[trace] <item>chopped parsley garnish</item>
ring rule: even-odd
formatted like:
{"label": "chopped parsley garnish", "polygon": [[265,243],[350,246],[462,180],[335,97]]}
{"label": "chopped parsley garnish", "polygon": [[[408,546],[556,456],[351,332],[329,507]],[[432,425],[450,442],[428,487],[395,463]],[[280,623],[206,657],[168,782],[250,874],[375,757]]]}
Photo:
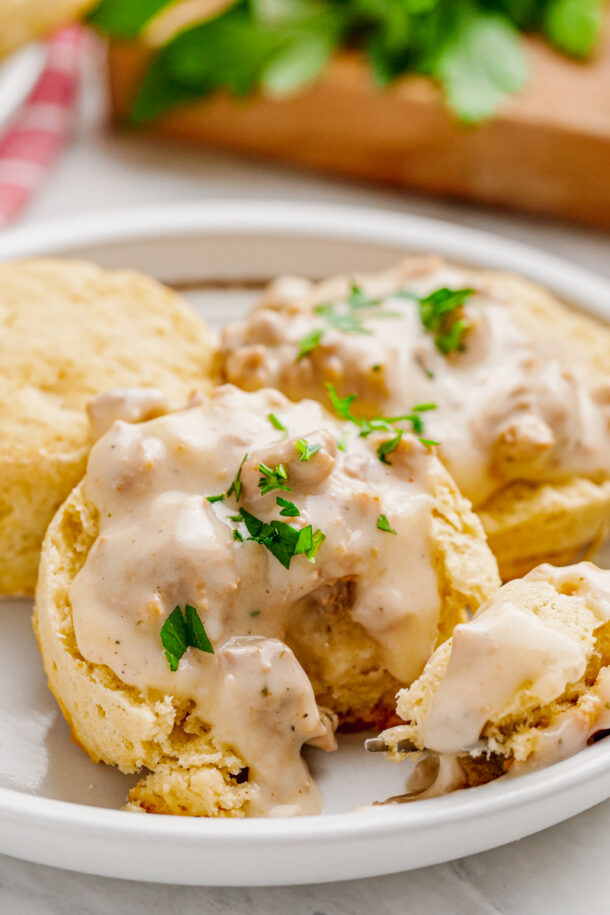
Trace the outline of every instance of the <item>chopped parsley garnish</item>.
{"label": "chopped parsley garnish", "polygon": [[181,658],[189,647],[193,647],[208,653],[214,653],[214,650],[196,610],[193,606],[186,604],[184,616],[178,605],[168,617],[161,628],[160,635],[166,658],[172,671],[176,671]]}
{"label": "chopped parsley garnish", "polygon": [[350,288],[350,294],[347,303],[349,307],[355,310],[362,309],[369,309],[377,306],[382,303],[383,299],[382,297],[372,297],[362,291],[356,284],[352,284]]}
{"label": "chopped parsley garnish", "polygon": [[241,476],[241,471],[244,464],[248,457],[247,452],[243,458],[234,479],[227,490],[223,493],[207,497],[206,498],[208,502],[213,503],[223,501],[225,497],[230,497],[234,492],[236,501],[239,501],[242,489]]}
{"label": "chopped parsley garnish", "polygon": [[276,415],[270,412],[267,417],[272,426],[276,429],[280,431],[287,432],[286,428]]}
{"label": "chopped parsley garnish", "polygon": [[337,448],[344,453],[347,449],[347,440],[348,436],[347,431],[344,431],[341,436],[341,438],[337,440]]}
{"label": "chopped parsley garnish", "polygon": [[392,529],[386,515],[381,513],[377,520],[377,527],[379,530],[387,532],[395,535],[397,534],[396,530]]}
{"label": "chopped parsley garnish", "polygon": [[311,525],[299,530],[282,521],[276,520],[265,522],[246,511],[242,509],[243,520],[250,535],[249,539],[266,547],[284,567],[288,569],[293,556],[299,554],[305,554],[310,561],[314,561],[318,550],[325,537],[321,531],[312,532]]}
{"label": "chopped parsley garnish", "polygon": [[351,310],[346,310],[343,303],[328,303],[328,304],[317,306],[314,311],[326,320],[330,326],[345,333],[367,334],[370,333],[363,325],[361,317]]}
{"label": "chopped parsley garnish", "polygon": [[[401,416],[389,417],[358,418],[351,411],[351,406],[357,395],[349,395],[344,398],[340,398],[332,384],[325,383],[334,409],[343,419],[357,425],[360,429],[360,437],[366,437],[375,432],[396,432],[395,424],[404,421],[410,422],[414,433],[418,436],[421,443],[427,446],[440,444],[435,441],[423,437],[424,429],[424,422],[420,414],[436,409],[436,404],[428,403],[415,405],[409,413]],[[399,434],[390,440],[381,444],[377,450],[377,454],[383,463],[389,464],[385,456],[395,450],[399,443],[405,430],[399,430]]]}
{"label": "chopped parsley garnish", "polygon": [[287,517],[295,517],[300,516],[300,512],[297,506],[293,503],[277,495],[276,500],[276,504],[282,508],[279,515]]}
{"label": "chopped parsley garnish", "polygon": [[313,533],[312,526],[308,525],[300,530],[295,548],[295,555],[300,554],[307,554],[312,547],[313,541]]}
{"label": "chopped parsley garnish", "polygon": [[413,406],[412,411],[418,413],[426,412],[437,409],[437,405],[434,403],[423,403],[425,404],[420,404]]}
{"label": "chopped parsley garnish", "polygon": [[447,332],[439,335],[435,338],[435,345],[439,351],[446,355],[456,351],[463,351],[465,348],[463,341],[464,334],[469,328],[469,323],[464,319],[457,319],[451,326]]}
{"label": "chopped parsley garnish", "polygon": [[423,298],[419,298],[419,314],[422,325],[428,330],[434,333],[435,344],[438,350],[445,355],[464,349],[463,338],[470,325],[466,319],[455,314],[476,290],[470,288],[454,289],[443,287]]}
{"label": "chopped parsley garnish", "polygon": [[356,395],[348,395],[343,398],[339,397],[334,387],[331,383],[327,382],[326,387],[333,407],[339,416],[345,420],[350,421],[360,426],[360,420],[352,414],[350,409],[351,405],[356,399]]}
{"label": "chopped parsley garnish", "polygon": [[314,562],[316,558],[319,549],[321,545],[326,538],[326,535],[319,529],[312,534],[312,545],[307,552],[307,557],[310,562]]}
{"label": "chopped parsley garnish", "polygon": [[299,348],[297,356],[297,361],[298,361],[310,353],[320,345],[324,332],[323,328],[318,328],[311,331],[302,338],[299,342]]}
{"label": "chopped parsley garnish", "polygon": [[[383,303],[386,297],[372,297],[365,293],[357,285],[352,284],[349,295],[344,299],[322,304],[315,308],[315,313],[326,320],[330,326],[345,333],[366,334],[371,333],[364,325],[360,312],[376,308]],[[323,331],[313,331],[300,342],[300,349],[297,358],[301,358],[303,346],[309,346],[311,337],[316,340],[306,353],[319,344]],[[383,311],[376,311],[375,317],[394,317],[399,313]],[[320,334],[318,338],[313,338],[316,333]]]}
{"label": "chopped parsley garnish", "polygon": [[301,462],[306,462],[321,449],[321,445],[319,444],[310,445],[305,439],[298,439],[295,443],[295,450],[299,453]]}
{"label": "chopped parsley garnish", "polygon": [[233,481],[226,492],[227,497],[231,496],[234,492],[236,500],[239,502],[243,485],[241,481],[241,472],[244,464],[248,457],[247,452],[243,458]]}
{"label": "chopped parsley garnish", "polygon": [[381,462],[390,466],[391,462],[387,460],[387,455],[396,450],[402,439],[403,435],[403,430],[399,430],[397,434],[394,438],[387,440],[379,445],[377,449],[377,454]]}
{"label": "chopped parsley garnish", "polygon": [[238,542],[243,542],[243,535],[236,529],[234,529],[232,533],[233,535],[233,539]]}
{"label": "chopped parsley garnish", "polygon": [[250,616],[253,618],[258,618],[256,617],[260,616],[261,611],[259,610],[255,610],[250,612]]}
{"label": "chopped parsley garnish", "polygon": [[275,469],[272,469],[262,462],[259,465],[259,470],[262,475],[259,480],[258,485],[261,491],[261,495],[265,495],[270,492],[277,489],[288,491],[292,491],[290,486],[286,485],[287,473],[283,464],[276,465]]}

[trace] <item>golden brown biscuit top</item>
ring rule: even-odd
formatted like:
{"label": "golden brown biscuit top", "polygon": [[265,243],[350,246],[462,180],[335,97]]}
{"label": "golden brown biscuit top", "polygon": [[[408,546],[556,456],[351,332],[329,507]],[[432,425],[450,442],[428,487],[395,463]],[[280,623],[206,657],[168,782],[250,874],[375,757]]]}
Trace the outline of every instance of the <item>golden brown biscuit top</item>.
{"label": "golden brown biscuit top", "polygon": [[18,460],[37,455],[69,453],[91,443],[85,405],[103,390],[129,385],[158,386],[171,398],[182,402],[193,387],[208,387],[214,351],[211,334],[193,310],[175,294],[149,278],[133,272],[107,272],[84,262],[36,260],[0,265],[0,452]]}

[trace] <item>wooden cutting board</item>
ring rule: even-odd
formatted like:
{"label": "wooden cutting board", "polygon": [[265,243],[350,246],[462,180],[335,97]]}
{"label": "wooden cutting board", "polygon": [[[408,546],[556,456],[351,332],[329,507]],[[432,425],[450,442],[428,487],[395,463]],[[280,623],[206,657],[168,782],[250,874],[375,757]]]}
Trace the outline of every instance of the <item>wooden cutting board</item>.
{"label": "wooden cutting board", "polygon": [[[157,133],[198,144],[214,146],[443,195],[539,212],[610,227],[610,31],[607,27],[603,44],[593,61],[584,65],[559,55],[537,38],[526,41],[531,70],[530,84],[523,93],[507,100],[494,120],[474,129],[458,125],[445,106],[438,89],[427,79],[410,75],[384,91],[374,87],[367,64],[356,53],[338,56],[319,83],[293,97],[277,101],[259,96],[243,101],[221,94],[187,105],[160,118],[151,128]],[[120,119],[127,113],[150,52],[136,43],[113,43],[109,50],[111,90],[115,114]]]}

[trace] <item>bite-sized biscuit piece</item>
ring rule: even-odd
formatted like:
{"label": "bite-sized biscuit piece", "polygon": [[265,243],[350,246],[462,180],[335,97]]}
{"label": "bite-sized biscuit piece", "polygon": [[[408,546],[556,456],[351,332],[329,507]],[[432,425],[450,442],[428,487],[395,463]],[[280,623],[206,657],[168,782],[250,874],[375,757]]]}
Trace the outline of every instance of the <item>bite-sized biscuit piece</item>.
{"label": "bite-sized biscuit piece", "polygon": [[295,404],[271,389],[249,394],[228,385],[216,389],[200,405],[136,425],[119,421],[92,447],[86,476],[52,521],[43,548],[34,619],[48,679],[77,740],[94,759],[117,765],[123,771],[152,770],[130,794],[130,809],[212,816],[318,812],[321,801],[300,754],[304,742],[332,750],[337,722],[352,727],[388,723],[393,717],[396,690],[417,677],[434,648],[500,584],[496,565],[479,522],[432,451],[407,434],[386,455],[380,447],[394,438],[386,430],[362,438],[356,425],[340,422],[311,400]]}
{"label": "bite-sized biscuit piece", "polygon": [[[87,455],[93,440],[86,408],[89,401],[105,389],[129,386],[155,386],[157,401],[139,405],[141,418],[159,412],[163,397],[182,405],[195,389],[208,390],[216,350],[209,330],[194,311],[174,293],[153,280],[133,272],[108,272],[88,263],[46,259],[0,264],[0,594],[33,594],[42,539],[53,514],[85,472]],[[123,391],[123,410],[128,391]]]}
{"label": "bite-sized biscuit piece", "polygon": [[431,797],[460,788],[482,784],[506,774],[513,776],[565,759],[606,734],[610,728],[610,572],[586,562],[562,568],[542,565],[519,580],[506,584],[478,610],[471,622],[457,626],[451,639],[436,650],[419,679],[398,694],[397,714],[407,723],[385,731],[381,739],[398,759],[406,752],[429,751],[414,772],[409,787],[416,797]]}
{"label": "bite-sized biscuit piece", "polygon": [[312,397],[327,405],[329,383],[343,396],[356,395],[350,409],[359,417],[408,415],[416,403],[436,405],[425,416],[426,437],[439,442],[439,454],[461,490],[479,512],[505,579],[524,572],[545,560],[568,562],[582,558],[583,551],[605,535],[610,517],[610,331],[602,325],[566,308],[547,292],[531,282],[500,273],[458,267],[435,257],[408,258],[386,273],[333,278],[317,284],[291,277],[273,283],[248,319],[226,326],[222,344],[226,379],[248,390],[274,385],[293,399]]}
{"label": "bite-sized biscuit piece", "polygon": [[95,0],[3,0],[0,4],[0,59],[19,47],[43,35],[49,31],[73,20],[82,15],[94,4]]}

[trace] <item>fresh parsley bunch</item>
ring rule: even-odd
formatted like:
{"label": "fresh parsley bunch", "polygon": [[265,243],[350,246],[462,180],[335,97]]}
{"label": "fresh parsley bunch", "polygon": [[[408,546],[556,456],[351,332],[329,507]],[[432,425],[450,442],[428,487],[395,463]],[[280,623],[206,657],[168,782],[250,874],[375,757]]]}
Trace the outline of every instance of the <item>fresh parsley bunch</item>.
{"label": "fresh parsley bunch", "polygon": [[[382,87],[408,71],[428,75],[442,85],[448,104],[462,121],[474,123],[491,115],[504,95],[521,89],[528,74],[519,38],[519,31],[540,31],[557,49],[584,59],[592,52],[601,29],[604,0],[230,0],[218,15],[184,28],[157,51],[146,74],[131,113],[132,122],[143,123],[180,104],[222,89],[241,97],[258,89],[276,95],[291,93],[316,79],[339,47],[359,48],[368,56],[374,80]],[[120,38],[135,38],[143,34],[151,21],[176,0],[102,0],[90,15],[90,21],[105,34]]]}

